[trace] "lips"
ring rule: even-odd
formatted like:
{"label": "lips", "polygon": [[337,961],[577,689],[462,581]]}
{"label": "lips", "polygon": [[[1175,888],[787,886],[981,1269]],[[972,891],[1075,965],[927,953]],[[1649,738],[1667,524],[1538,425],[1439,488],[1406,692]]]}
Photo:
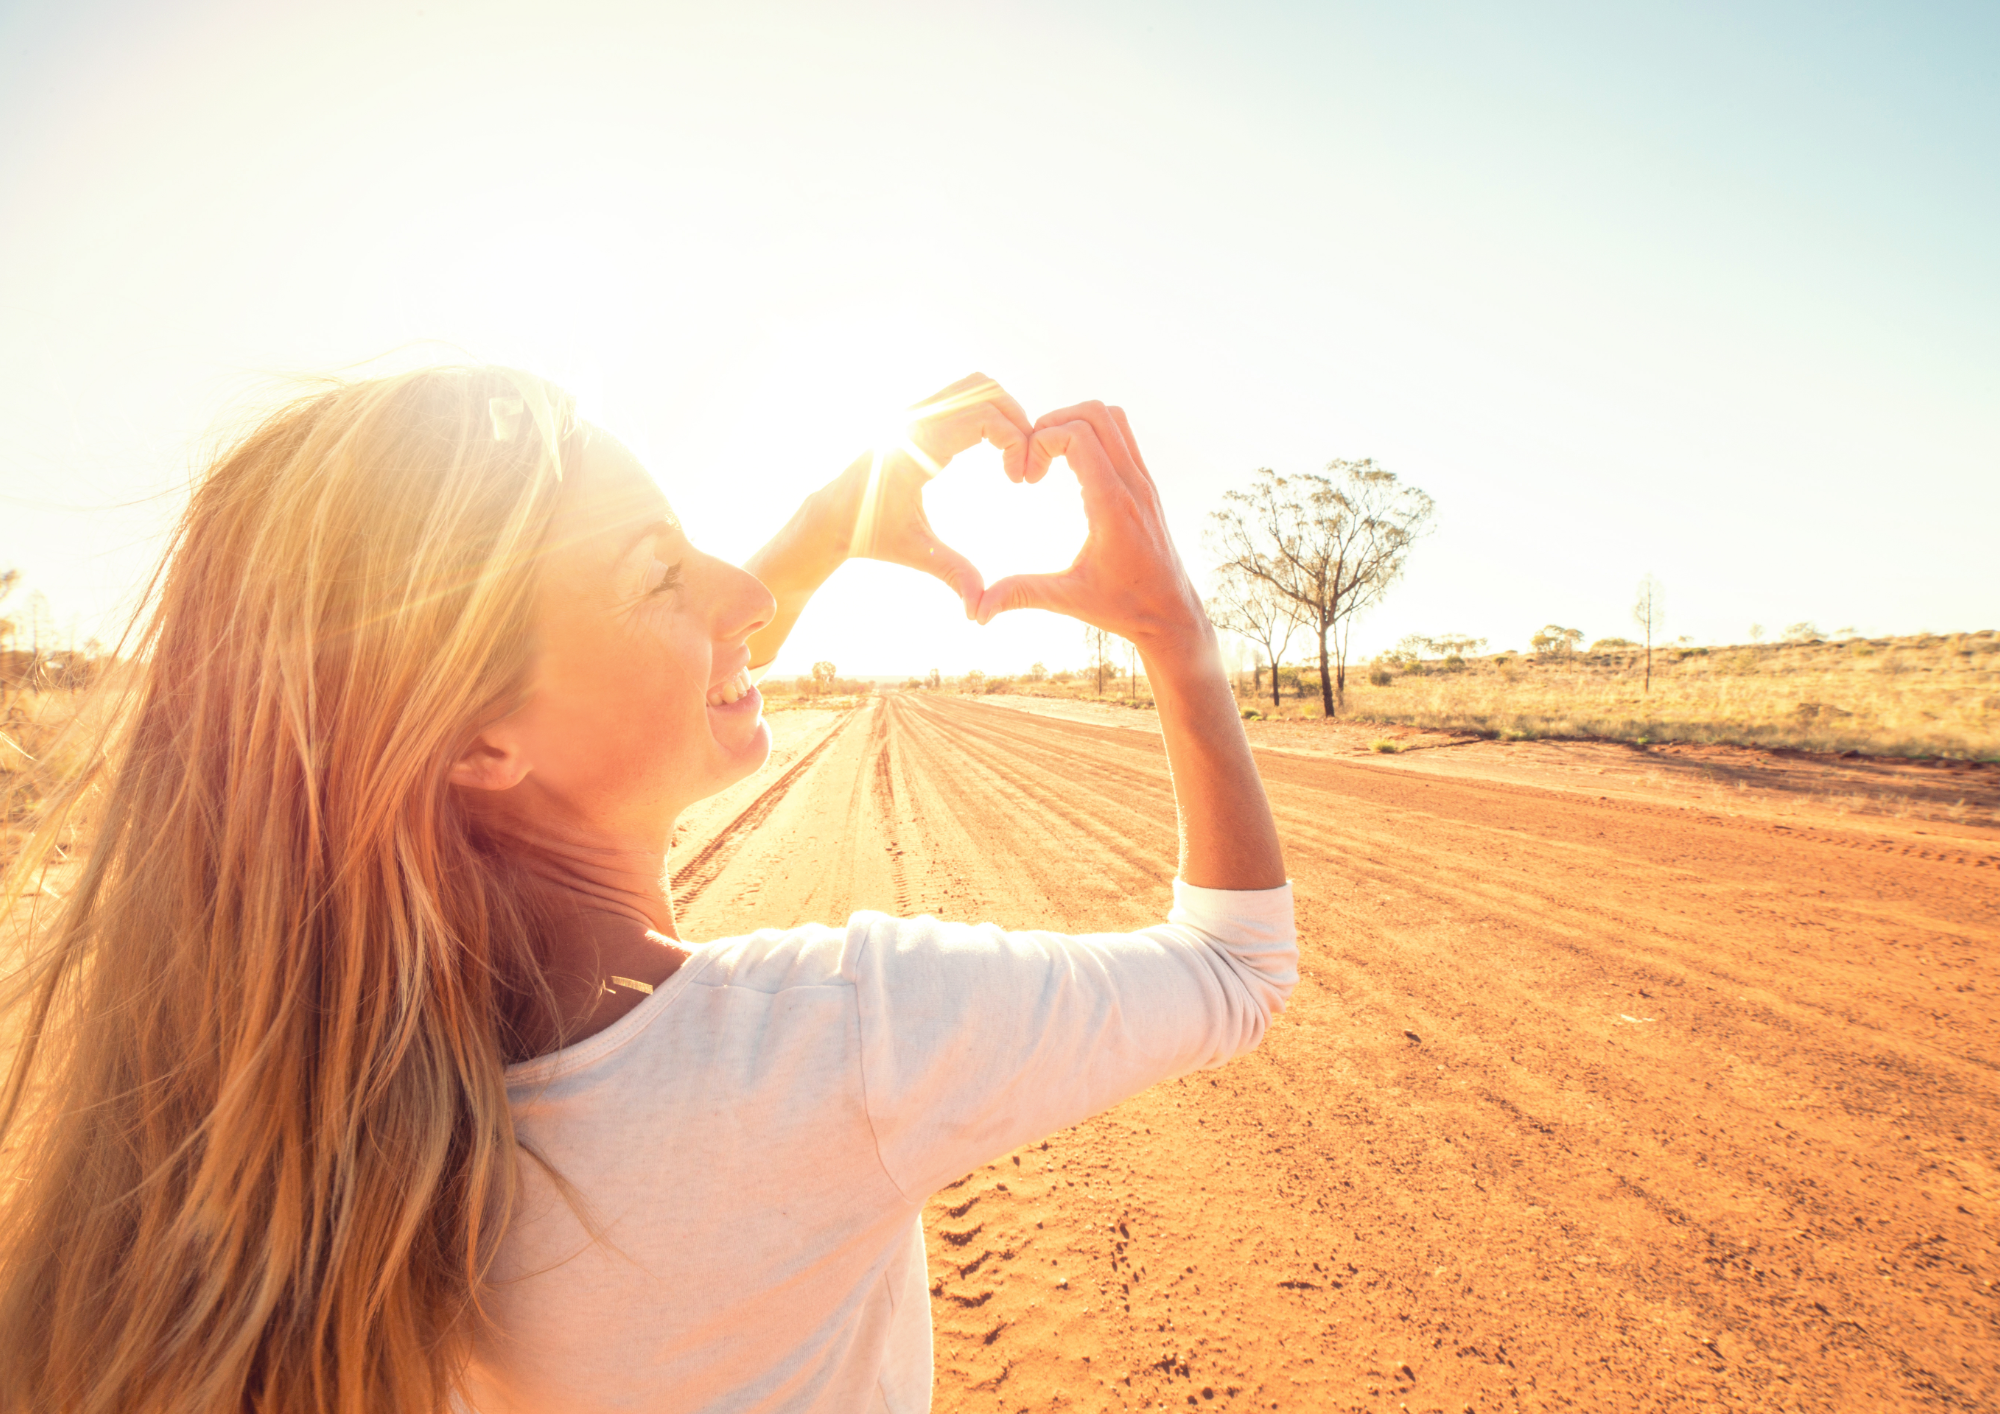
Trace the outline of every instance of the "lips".
{"label": "lips", "polygon": [[752,686],[747,669],[739,669],[735,674],[709,690],[706,701],[710,707],[720,707],[733,704],[750,692]]}

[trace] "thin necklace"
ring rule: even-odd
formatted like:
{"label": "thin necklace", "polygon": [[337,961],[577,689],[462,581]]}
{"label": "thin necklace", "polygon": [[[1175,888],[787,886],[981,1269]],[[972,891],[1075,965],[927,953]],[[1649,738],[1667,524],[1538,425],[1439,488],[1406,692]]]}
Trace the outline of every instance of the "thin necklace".
{"label": "thin necklace", "polygon": [[[615,988],[623,988],[650,995],[655,991],[654,985],[635,979],[611,974],[600,988],[602,992],[609,993]],[[676,950],[681,950],[676,942],[665,935],[649,929],[645,936],[650,940]]]}

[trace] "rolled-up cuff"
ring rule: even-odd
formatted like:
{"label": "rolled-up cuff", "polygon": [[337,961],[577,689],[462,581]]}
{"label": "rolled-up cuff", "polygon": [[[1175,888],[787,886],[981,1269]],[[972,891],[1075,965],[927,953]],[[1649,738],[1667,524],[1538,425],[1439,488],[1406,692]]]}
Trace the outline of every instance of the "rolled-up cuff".
{"label": "rolled-up cuff", "polygon": [[1174,905],[1167,921],[1193,926],[1221,940],[1255,949],[1265,945],[1291,946],[1296,939],[1293,892],[1289,882],[1273,889],[1236,891],[1201,888],[1176,878],[1173,885]]}

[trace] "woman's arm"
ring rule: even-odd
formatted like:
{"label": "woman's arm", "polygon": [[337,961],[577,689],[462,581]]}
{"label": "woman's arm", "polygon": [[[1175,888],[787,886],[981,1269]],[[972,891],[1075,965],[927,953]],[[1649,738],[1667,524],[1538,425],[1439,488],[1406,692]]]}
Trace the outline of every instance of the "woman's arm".
{"label": "woman's arm", "polygon": [[1057,456],[1066,460],[1080,482],[1089,524],[1087,539],[1071,568],[1059,574],[1013,576],[985,589],[977,611],[981,623],[1008,609],[1034,607],[1064,613],[1127,638],[1138,648],[1153,684],[1174,783],[1180,828],[1180,877],[1193,886],[1223,890],[1261,890],[1285,883],[1282,854],[1272,815],[1220,659],[1215,633],[1172,544],[1159,497],[1122,410],[1093,402],[1047,414],[1037,422],[1028,450],[1026,481],[1039,481]]}
{"label": "woman's arm", "polygon": [[992,380],[974,373],[908,410],[906,425],[890,444],[858,457],[839,476],[809,496],[787,524],[743,565],[772,591],[777,607],[772,621],[749,639],[752,671],[772,663],[812,595],[850,557],[874,558],[923,570],[948,583],[964,602],[968,618],[976,613],[985,586],[978,568],[936,537],[924,514],[921,489],[946,462],[983,439],[1000,450],[1009,479],[1019,482],[1026,476],[1030,424],[1019,404]]}

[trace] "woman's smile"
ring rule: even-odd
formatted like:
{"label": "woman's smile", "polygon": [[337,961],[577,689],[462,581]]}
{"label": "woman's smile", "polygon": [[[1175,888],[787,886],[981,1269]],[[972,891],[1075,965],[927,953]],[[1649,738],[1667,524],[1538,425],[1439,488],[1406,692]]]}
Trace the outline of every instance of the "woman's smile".
{"label": "woman's smile", "polygon": [[710,708],[724,708],[740,702],[747,698],[754,699],[753,707],[761,707],[761,697],[751,683],[746,667],[738,670],[720,683],[710,688],[707,695],[707,702]]}

